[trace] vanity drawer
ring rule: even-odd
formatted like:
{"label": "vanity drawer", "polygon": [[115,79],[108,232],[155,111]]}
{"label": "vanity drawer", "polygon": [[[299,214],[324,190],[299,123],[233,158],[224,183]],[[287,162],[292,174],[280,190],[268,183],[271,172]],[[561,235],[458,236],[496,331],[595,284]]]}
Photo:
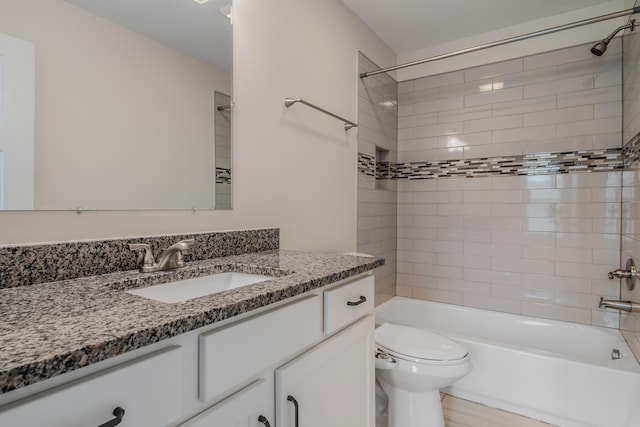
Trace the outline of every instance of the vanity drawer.
{"label": "vanity drawer", "polygon": [[311,295],[263,314],[258,315],[199,336],[199,400],[207,401],[250,379],[260,372],[300,350],[322,339],[322,299],[317,295]]}
{"label": "vanity drawer", "polygon": [[13,403],[4,408],[0,408],[0,426],[95,427],[115,418],[114,409],[119,407],[125,410],[119,427],[160,427],[169,425],[182,416],[182,347],[174,346],[155,353],[91,375],[53,389]]}
{"label": "vanity drawer", "polygon": [[327,336],[371,312],[374,308],[374,276],[370,275],[361,279],[346,283],[331,289],[324,291],[324,331]]}

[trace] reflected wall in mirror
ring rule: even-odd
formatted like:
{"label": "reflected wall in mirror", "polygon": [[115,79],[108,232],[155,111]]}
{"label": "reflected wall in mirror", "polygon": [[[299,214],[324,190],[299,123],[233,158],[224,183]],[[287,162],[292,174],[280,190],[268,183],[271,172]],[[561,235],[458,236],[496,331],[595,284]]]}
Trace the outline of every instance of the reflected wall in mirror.
{"label": "reflected wall in mirror", "polygon": [[[6,85],[0,89],[5,101],[0,108],[0,157],[3,161],[0,195],[4,209],[18,210],[169,209],[231,209],[231,109],[217,111],[215,93],[229,94],[231,87],[231,35],[230,0],[213,0],[200,4],[192,0],[3,0],[0,6],[0,60]],[[29,90],[19,87],[19,76],[29,76],[28,63],[2,40],[8,40],[23,47],[23,56],[35,58],[34,78],[30,80],[33,101],[29,103]],[[21,110],[30,109],[34,120],[17,120]],[[9,173],[13,170],[26,170],[30,169],[31,180]],[[19,125],[24,128],[17,138],[14,131]],[[232,105],[228,97],[224,105]]]}

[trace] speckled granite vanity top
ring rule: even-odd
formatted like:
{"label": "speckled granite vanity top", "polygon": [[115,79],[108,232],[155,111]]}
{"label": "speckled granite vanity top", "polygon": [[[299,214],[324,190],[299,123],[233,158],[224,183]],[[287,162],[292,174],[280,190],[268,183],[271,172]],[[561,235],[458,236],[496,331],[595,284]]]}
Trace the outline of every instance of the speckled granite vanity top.
{"label": "speckled granite vanity top", "polygon": [[[143,274],[133,270],[11,288],[0,289],[0,391],[4,393],[184,333],[285,299],[383,265],[384,259],[273,250],[190,262],[185,269]],[[279,277],[249,286],[173,304],[162,303],[124,292],[128,289],[233,270]]]}

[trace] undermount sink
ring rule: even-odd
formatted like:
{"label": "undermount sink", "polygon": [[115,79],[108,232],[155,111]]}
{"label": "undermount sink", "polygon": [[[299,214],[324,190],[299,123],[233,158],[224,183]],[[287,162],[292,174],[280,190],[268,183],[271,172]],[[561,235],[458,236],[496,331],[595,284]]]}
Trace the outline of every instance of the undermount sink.
{"label": "undermount sink", "polygon": [[225,272],[216,274],[187,279],[138,289],[128,290],[127,293],[140,296],[165,303],[176,303],[241,287],[273,279],[272,277],[261,275],[251,274],[236,272]]}

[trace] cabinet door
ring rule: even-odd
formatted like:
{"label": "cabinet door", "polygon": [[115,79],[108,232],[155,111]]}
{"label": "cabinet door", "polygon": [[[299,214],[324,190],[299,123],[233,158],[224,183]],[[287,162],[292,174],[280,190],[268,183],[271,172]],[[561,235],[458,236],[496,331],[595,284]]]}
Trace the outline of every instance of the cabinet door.
{"label": "cabinet door", "polygon": [[[279,427],[373,427],[375,423],[374,414],[374,353],[375,349],[374,334],[374,316],[370,315],[276,370],[276,417]],[[296,411],[299,419],[296,424]]]}
{"label": "cabinet door", "polygon": [[272,415],[273,409],[273,383],[264,379],[260,379],[202,412],[179,426],[182,427],[275,427]]}
{"label": "cabinet door", "polygon": [[167,348],[80,379],[34,396],[18,401],[0,409],[0,427],[95,427],[117,418],[119,413],[116,408],[125,409],[118,427],[160,427],[170,425],[182,416],[182,396],[183,392],[182,373],[182,346],[172,346]]}

